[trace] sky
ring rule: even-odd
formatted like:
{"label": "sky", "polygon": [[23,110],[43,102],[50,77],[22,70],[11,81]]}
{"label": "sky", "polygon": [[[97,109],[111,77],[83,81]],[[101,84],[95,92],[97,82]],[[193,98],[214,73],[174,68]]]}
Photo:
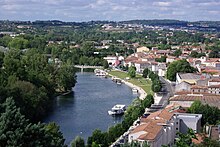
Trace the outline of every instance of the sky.
{"label": "sky", "polygon": [[138,19],[172,19],[192,21],[208,20],[215,21],[220,21],[220,0],[0,0],[0,20],[26,20],[30,21],[41,20],[58,20],[71,22],[74,21],[78,22],[96,20],[105,20],[118,21]]}

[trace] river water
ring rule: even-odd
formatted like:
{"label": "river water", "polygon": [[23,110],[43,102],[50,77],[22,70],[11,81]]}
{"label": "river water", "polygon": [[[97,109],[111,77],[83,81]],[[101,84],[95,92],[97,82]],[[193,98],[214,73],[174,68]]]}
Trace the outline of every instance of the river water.
{"label": "river water", "polygon": [[77,136],[81,136],[86,140],[92,133],[96,129],[100,129],[103,131],[105,131],[111,126],[122,121],[123,117],[113,117],[108,115],[107,111],[111,109],[115,104],[124,104],[128,106],[137,95],[133,95],[131,88],[123,84],[119,85],[113,82],[108,78],[97,77],[94,73],[77,73],[77,83],[73,90],[73,94],[66,96],[58,96],[54,105],[54,109],[48,117],[43,122],[55,122],[59,125],[62,132],[66,140],[66,144],[70,144],[71,141]]}

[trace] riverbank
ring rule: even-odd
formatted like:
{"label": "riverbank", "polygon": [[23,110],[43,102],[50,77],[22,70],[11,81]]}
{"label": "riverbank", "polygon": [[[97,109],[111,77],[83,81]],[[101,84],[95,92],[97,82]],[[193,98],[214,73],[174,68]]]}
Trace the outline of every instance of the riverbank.
{"label": "riverbank", "polygon": [[116,77],[120,79],[121,79],[122,82],[128,86],[132,88],[134,88],[138,90],[139,97],[142,101],[147,95],[148,94],[152,94],[153,92],[151,90],[151,82],[150,80],[146,80],[142,77],[140,76],[142,75],[137,75],[137,77],[135,78],[129,79],[131,80],[126,80],[126,77],[128,77],[127,73],[120,71],[112,71],[108,72],[108,74],[110,77]]}

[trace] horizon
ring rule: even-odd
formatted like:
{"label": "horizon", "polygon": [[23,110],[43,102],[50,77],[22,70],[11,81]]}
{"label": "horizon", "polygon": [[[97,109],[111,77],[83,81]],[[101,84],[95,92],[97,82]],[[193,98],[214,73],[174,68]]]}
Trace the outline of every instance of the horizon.
{"label": "horizon", "polygon": [[59,20],[65,22],[78,22],[99,21],[116,21],[141,20],[152,20],[156,19],[161,20],[161,19],[189,21],[189,22],[202,21],[220,21],[220,11],[219,7],[220,5],[220,1],[216,0],[147,0],[123,0],[119,1],[115,0],[82,0],[84,1],[76,0],[2,0],[0,7],[0,20],[21,21],[33,21],[38,20],[42,21],[53,20]]}
{"label": "horizon", "polygon": [[46,20],[48,19],[42,20],[6,20],[0,19],[0,21],[4,21],[17,22],[30,22],[45,21],[57,21],[67,23],[73,22],[77,23],[81,23],[96,22],[112,22],[116,23],[130,21],[176,21],[193,23],[196,22],[220,22],[220,20],[206,20],[190,21],[186,20],[170,19],[138,19],[122,20],[115,21],[111,20],[96,20],[80,21],[66,21],[55,19],[50,19]]}

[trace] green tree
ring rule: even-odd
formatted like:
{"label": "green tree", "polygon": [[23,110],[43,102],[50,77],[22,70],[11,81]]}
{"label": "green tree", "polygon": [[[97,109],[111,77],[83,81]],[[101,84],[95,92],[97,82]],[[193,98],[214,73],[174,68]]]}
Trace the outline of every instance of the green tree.
{"label": "green tree", "polygon": [[192,129],[188,129],[187,134],[183,134],[179,132],[177,132],[178,137],[179,136],[176,141],[174,145],[174,147],[188,147],[193,145],[192,141],[192,137],[193,139],[197,139],[197,138],[194,131]]}
{"label": "green tree", "polygon": [[2,52],[0,52],[0,69],[2,67],[4,58],[4,53]]}
{"label": "green tree", "polygon": [[69,91],[75,86],[76,80],[75,72],[76,72],[74,67],[73,66],[66,63],[67,64],[63,64],[60,68],[59,67],[56,75],[56,82],[60,91],[64,92]]}
{"label": "green tree", "polygon": [[[11,98],[7,98],[5,103],[3,105],[4,109],[1,115],[0,120],[0,146],[4,147],[9,146],[24,147],[33,146],[37,146],[58,147],[64,147],[64,141],[63,136],[60,134],[55,134],[60,131],[51,132],[53,131],[46,129],[45,130],[45,125],[40,123],[36,124],[29,123],[29,122],[25,117],[25,116],[20,113],[20,109],[15,106],[15,101]],[[56,136],[55,138],[53,137]]]}
{"label": "green tree", "polygon": [[107,61],[105,59],[103,62],[103,68],[105,69],[109,68],[109,65]]}
{"label": "green tree", "polygon": [[198,54],[198,52],[194,51],[192,51],[190,55],[191,57],[196,58],[197,58]]}
{"label": "green tree", "polygon": [[63,137],[63,135],[61,131],[60,130],[59,126],[57,125],[55,124],[57,123],[51,122],[53,123],[46,124],[44,127],[45,132],[48,136],[48,137],[51,141],[52,139],[51,146],[52,146],[56,147],[54,146],[60,147],[58,146],[63,147],[61,146],[66,147],[65,143],[64,145],[65,139]]}
{"label": "green tree", "polygon": [[12,39],[10,36],[6,35],[7,36],[2,36],[4,37],[0,38],[0,45],[6,47],[10,46],[9,45],[9,43]]}
{"label": "green tree", "polygon": [[194,113],[201,114],[203,115],[202,120],[202,125],[207,124],[205,123],[212,125],[216,125],[220,119],[220,110],[216,107],[209,106],[208,104],[204,105],[200,102],[202,101],[195,101],[188,110],[189,113]]}
{"label": "green tree", "polygon": [[14,75],[20,78],[21,79],[25,79],[26,74],[25,70],[24,65],[20,62],[22,57],[22,52],[18,50],[14,49],[11,49],[10,51],[5,54],[3,66],[4,66],[4,72],[5,72],[7,76]]}
{"label": "green tree", "polygon": [[9,47],[13,49],[25,49],[29,47],[29,43],[28,40],[27,40],[23,38],[15,37],[17,38],[12,39],[9,43]]}
{"label": "green tree", "polygon": [[220,147],[220,144],[218,140],[213,140],[209,138],[205,137],[204,139],[203,137],[203,142],[197,145],[199,147]]}
{"label": "green tree", "polygon": [[143,75],[141,75],[145,78],[147,78],[150,71],[148,68],[145,68],[143,72]]}
{"label": "green tree", "polygon": [[205,53],[199,53],[195,51],[192,51],[190,55],[191,57],[195,58],[199,58],[203,56],[207,56],[206,55]]}
{"label": "green tree", "polygon": [[79,136],[76,136],[76,137],[71,144],[72,147],[85,147],[84,139]]}
{"label": "green tree", "polygon": [[179,57],[182,53],[183,52],[179,49],[177,49],[173,54],[175,55],[173,56]]}
{"label": "green tree", "polygon": [[155,61],[160,62],[166,62],[166,60],[167,56],[161,56],[160,58],[156,58]]}
{"label": "green tree", "polygon": [[196,71],[196,69],[190,66],[189,62],[188,62],[185,60],[177,60],[179,61],[175,61],[171,63],[170,63],[167,69],[166,77],[171,81],[175,81],[176,79],[176,73],[180,72],[181,73],[192,73]]}
{"label": "green tree", "polygon": [[154,103],[154,99],[153,95],[149,94],[148,94],[144,100],[142,102],[143,108],[149,108],[151,105],[152,104]]}
{"label": "green tree", "polygon": [[159,79],[155,80],[153,80],[151,88],[153,92],[160,92],[162,87],[161,83]]}
{"label": "green tree", "polygon": [[131,66],[132,67],[129,67],[128,71],[128,75],[132,78],[136,77],[136,72],[135,67]]}
{"label": "green tree", "polygon": [[49,98],[47,95],[47,93],[45,87],[41,87],[39,88],[32,84],[32,83],[24,81],[18,81],[20,80],[13,82],[12,82],[10,87],[9,88],[10,96],[16,97],[15,98],[15,100],[18,105],[19,106],[20,106],[22,114],[25,114],[26,117],[32,120],[36,120],[42,118],[40,117],[46,114],[46,108],[48,104]]}
{"label": "green tree", "polygon": [[105,132],[101,132],[101,130],[97,129],[93,131],[92,136],[88,137],[88,139],[87,143],[89,147],[92,146],[93,142],[95,142],[95,143],[100,145],[102,147],[108,146],[107,133]]}
{"label": "green tree", "polygon": [[212,50],[209,54],[209,58],[219,58],[220,56],[219,52],[216,48],[216,50]]}

